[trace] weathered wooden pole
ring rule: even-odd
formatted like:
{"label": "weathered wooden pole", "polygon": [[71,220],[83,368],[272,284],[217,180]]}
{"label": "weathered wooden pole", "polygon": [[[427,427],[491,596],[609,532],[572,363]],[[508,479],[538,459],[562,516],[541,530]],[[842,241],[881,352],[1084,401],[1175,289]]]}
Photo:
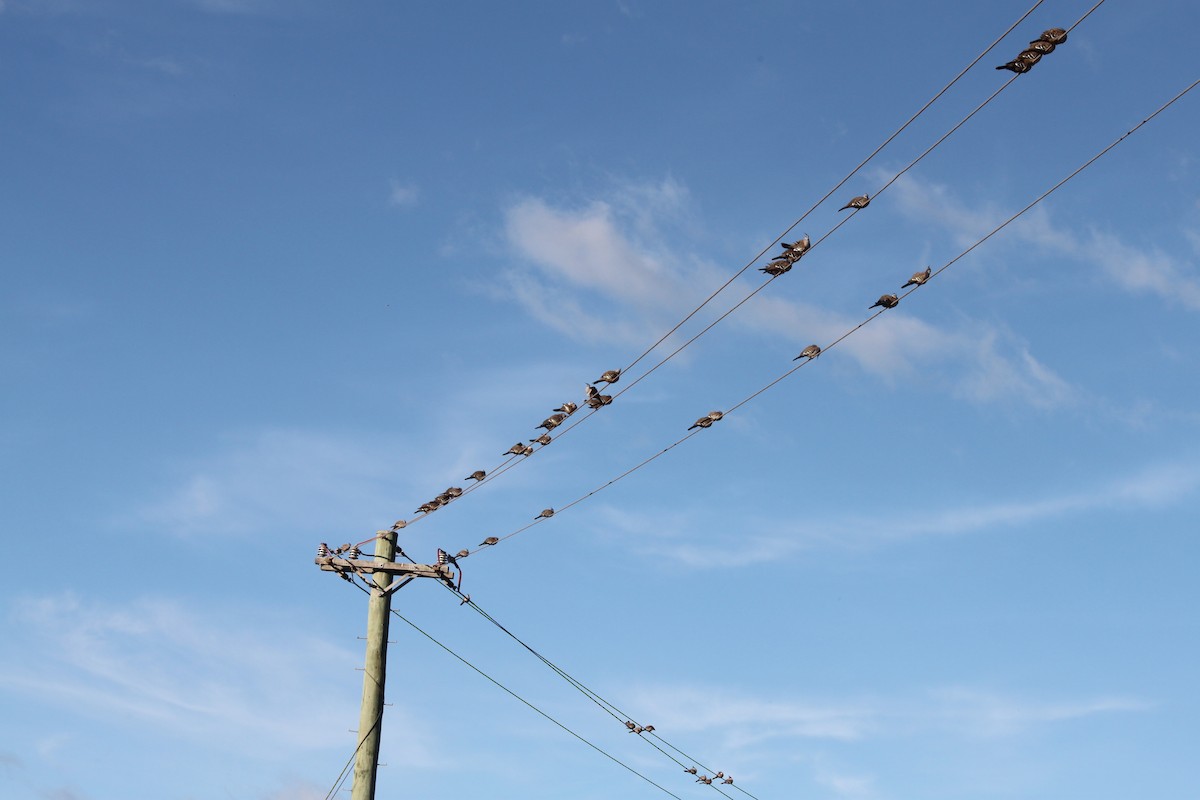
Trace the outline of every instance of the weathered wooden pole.
{"label": "weathered wooden pole", "polygon": [[[380,748],[385,692],[387,649],[392,593],[387,590],[394,579],[390,572],[380,569],[373,576],[375,586],[369,599],[363,691],[359,727],[359,745],[356,757],[352,790],[352,800],[374,800]],[[393,562],[396,554],[397,536],[396,531],[381,531],[375,545],[374,562]]]}

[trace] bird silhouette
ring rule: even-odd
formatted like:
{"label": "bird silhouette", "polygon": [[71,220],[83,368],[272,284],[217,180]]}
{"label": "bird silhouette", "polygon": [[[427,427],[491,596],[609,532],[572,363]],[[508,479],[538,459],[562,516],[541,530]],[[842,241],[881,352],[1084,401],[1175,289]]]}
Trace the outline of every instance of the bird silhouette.
{"label": "bird silhouette", "polygon": [[500,542],[500,538],[493,536],[489,536],[482,542],[477,546],[481,547],[488,546],[493,546]]}
{"label": "bird silhouette", "polygon": [[560,425],[566,418],[566,414],[562,413],[555,413],[543,421],[537,428],[543,428],[548,431]]}
{"label": "bird silhouette", "polygon": [[477,470],[463,480],[474,480],[479,481],[483,480],[486,476],[486,472],[483,470]]}
{"label": "bird silhouette", "polygon": [[864,194],[853,198],[844,206],[839,210],[853,209],[857,210],[862,209],[868,206],[870,201],[869,195]]}
{"label": "bird silhouette", "polygon": [[1059,45],[1066,42],[1068,37],[1068,33],[1065,29],[1059,28],[1052,28],[1044,31],[1035,41],[1039,41],[1046,42],[1053,45]]}
{"label": "bird silhouette", "polygon": [[549,518],[553,516],[555,512],[553,508],[546,508],[541,511],[534,519],[538,519]]}
{"label": "bird silhouette", "polygon": [[899,302],[898,296],[894,294],[884,294],[873,304],[869,308],[881,307],[888,309],[896,307]]}
{"label": "bird silhouette", "polygon": [[628,720],[624,723],[627,729],[631,731],[635,729],[636,725],[633,721]]}
{"label": "bird silhouette", "polygon": [[713,411],[707,415],[698,419],[688,430],[691,430],[695,428],[709,428],[716,421],[723,419],[723,412],[719,411]]}
{"label": "bird silhouette", "polygon": [[771,262],[766,266],[759,269],[772,276],[778,276],[787,272],[792,268],[793,262],[785,258]]}
{"label": "bird silhouette", "polygon": [[603,382],[607,384],[611,384],[617,382],[619,379],[621,374],[621,370],[607,370],[595,381],[592,383],[598,383]]}
{"label": "bird silhouette", "polygon": [[534,439],[529,440],[530,443],[537,443],[544,446],[549,444],[552,440],[552,439],[549,433],[546,433]]}
{"label": "bird silhouette", "polygon": [[821,348],[815,344],[810,344],[809,346],[805,347],[799,355],[792,360],[798,360],[802,358],[814,359],[822,353]]}
{"label": "bird silhouette", "polygon": [[644,726],[644,731],[648,732],[652,732],[655,730],[655,726],[649,724]]}
{"label": "bird silhouette", "polygon": [[570,416],[579,407],[574,403],[569,401],[563,403],[561,406],[553,410]]}
{"label": "bird silhouette", "polygon": [[691,767],[689,768],[685,768],[684,771],[689,774],[694,775],[696,775],[698,771],[696,767]]}
{"label": "bird silhouette", "polygon": [[731,785],[734,783],[732,776],[727,776],[722,782],[722,784]]}
{"label": "bird silhouette", "polygon": [[994,69],[1001,70],[1008,70],[1018,74],[1022,74],[1029,71],[1032,67],[1029,63],[1018,58],[997,67]]}
{"label": "bird silhouette", "polygon": [[913,274],[909,280],[900,287],[903,289],[913,285],[919,286],[925,284],[931,276],[932,272],[931,267],[927,267],[924,271],[920,271]]}
{"label": "bird silhouette", "polygon": [[723,771],[719,771],[712,776],[714,780],[719,779],[724,777],[724,775]]}

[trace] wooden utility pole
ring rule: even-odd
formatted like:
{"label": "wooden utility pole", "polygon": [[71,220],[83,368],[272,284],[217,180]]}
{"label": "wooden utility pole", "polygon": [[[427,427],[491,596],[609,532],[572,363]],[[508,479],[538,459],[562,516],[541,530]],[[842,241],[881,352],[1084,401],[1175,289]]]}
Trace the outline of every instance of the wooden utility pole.
{"label": "wooden utility pole", "polygon": [[429,565],[395,563],[398,536],[395,530],[379,531],[372,560],[359,560],[356,549],[350,549],[348,559],[330,555],[327,546],[322,543],[315,561],[322,570],[336,572],[348,578],[354,573],[362,575],[371,574],[374,585],[369,597],[362,701],[351,800],[374,800],[379,757],[385,696],[387,646],[392,594],[416,577],[432,577],[453,586],[453,574],[445,564]]}

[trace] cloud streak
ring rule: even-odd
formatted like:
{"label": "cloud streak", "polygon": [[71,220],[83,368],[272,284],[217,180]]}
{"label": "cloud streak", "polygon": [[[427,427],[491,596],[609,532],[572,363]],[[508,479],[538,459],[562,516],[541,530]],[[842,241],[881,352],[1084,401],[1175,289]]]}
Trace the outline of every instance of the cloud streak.
{"label": "cloud streak", "polygon": [[[647,346],[725,281],[729,275],[687,249],[685,234],[667,235],[673,221],[687,205],[687,192],[670,181],[660,185],[626,186],[615,200],[594,201],[578,208],[558,208],[539,198],[525,198],[506,209],[505,234],[513,253],[526,265],[507,272],[505,292],[534,318],[557,332],[585,341],[615,343],[632,347]],[[942,328],[906,315],[903,311],[890,312],[854,334],[839,347],[867,372],[890,381],[936,370],[959,397],[979,404],[1015,400],[1044,410],[1073,404],[1078,394],[1048,366],[1039,361],[1017,337],[993,325],[968,321],[956,329]],[[764,292],[731,317],[732,328],[762,333],[797,345],[832,342],[863,321],[865,314],[850,314]],[[728,297],[718,297],[706,319],[729,307],[744,290],[735,289]],[[986,223],[976,220],[969,227],[980,228]]]}
{"label": "cloud streak", "polygon": [[932,537],[955,536],[1026,525],[1053,518],[1102,511],[1163,508],[1200,493],[1200,463],[1185,461],[1155,465],[1090,489],[1051,497],[955,507],[915,513],[891,512],[885,517],[847,516],[799,524],[792,521],[750,520],[745,528],[752,533],[738,533],[735,548],[722,538],[710,541],[696,538],[707,527],[702,519],[692,519],[685,511],[659,515],[647,511],[632,516],[613,508],[601,509],[608,529],[624,536],[637,550],[649,556],[670,560],[690,568],[707,569],[719,564],[723,568],[772,562],[814,549],[829,548],[872,550],[906,541]]}
{"label": "cloud streak", "polygon": [[[1101,275],[1116,286],[1133,292],[1152,295],[1194,311],[1200,311],[1200,273],[1195,264],[1182,262],[1155,246],[1129,244],[1113,234],[1092,228],[1081,233],[1055,224],[1044,206],[1037,206],[1007,228],[1005,232],[1011,240],[1036,245],[1040,252],[1056,254],[1100,267]],[[942,225],[961,247],[973,244],[1012,214],[1012,210],[1004,210],[992,205],[972,206],[944,185],[922,181],[907,174],[893,186],[901,212],[910,219]]]}

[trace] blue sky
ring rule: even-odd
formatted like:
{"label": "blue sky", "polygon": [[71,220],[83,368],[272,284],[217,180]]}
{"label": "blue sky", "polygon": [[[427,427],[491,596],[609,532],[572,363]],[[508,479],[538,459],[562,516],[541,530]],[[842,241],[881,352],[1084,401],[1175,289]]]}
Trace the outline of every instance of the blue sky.
{"label": "blue sky", "polygon": [[[364,540],[472,472],[500,465],[502,453],[604,370],[625,366],[771,242],[1034,3],[848,2],[331,3],[326,0],[0,0],[0,270],[2,527],[11,563],[0,589],[0,795],[41,800],[324,798],[356,741],[365,596],[311,564],[317,543]],[[1199,496],[1200,97],[1189,94],[1030,212],[831,351],[619,483],[464,562],[464,592],[573,676],[759,798],[1195,798]],[[1198,11],[1180,2],[1107,0],[1039,64],[754,299],[566,437],[403,533],[400,546],[419,562],[521,529],[543,508],[565,506],[679,439],[699,415],[731,407],[786,372],[805,344],[828,344],[868,316],[867,306],[927,265],[945,264],[1192,82]],[[394,620],[379,796],[573,798],[666,796],[556,728]],[[414,584],[397,594],[396,609],[505,685],[680,797],[713,796],[438,586]],[[877,190],[1011,76],[995,69],[1046,28],[1074,24],[1095,1],[1046,0],[976,67],[792,233],[822,237],[850,213],[835,210],[854,195]],[[762,282],[752,269],[612,388],[620,389]]]}

